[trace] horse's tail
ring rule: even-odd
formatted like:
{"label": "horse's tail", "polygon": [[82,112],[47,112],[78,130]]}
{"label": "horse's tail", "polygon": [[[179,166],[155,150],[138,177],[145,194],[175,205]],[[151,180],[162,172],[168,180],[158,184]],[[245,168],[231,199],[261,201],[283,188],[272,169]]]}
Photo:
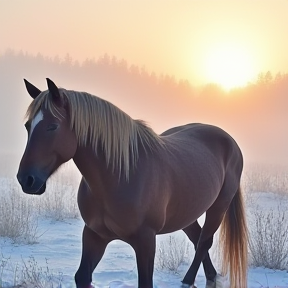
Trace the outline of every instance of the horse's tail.
{"label": "horse's tail", "polygon": [[230,288],[247,288],[247,271],[248,251],[247,247],[248,243],[248,233],[246,224],[246,220],[243,201],[242,195],[240,186],[232,201],[225,215],[221,225],[220,235],[220,239],[219,243],[222,247],[223,257],[222,267],[225,274],[229,271],[230,277]]}

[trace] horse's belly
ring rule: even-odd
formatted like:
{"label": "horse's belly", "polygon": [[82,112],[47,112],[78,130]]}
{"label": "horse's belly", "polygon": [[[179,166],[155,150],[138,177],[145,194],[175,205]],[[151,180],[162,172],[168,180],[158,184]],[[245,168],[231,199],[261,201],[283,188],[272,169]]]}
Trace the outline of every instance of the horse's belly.
{"label": "horse's belly", "polygon": [[199,215],[195,216],[195,214],[182,217],[177,217],[177,215],[175,215],[175,219],[173,220],[167,221],[163,227],[158,233],[158,234],[162,234],[174,232],[178,230],[181,230],[195,222],[205,211]]}
{"label": "horse's belly", "polygon": [[[170,203],[166,209],[166,218],[165,223],[163,227],[159,233],[168,233],[183,229],[183,228],[187,227],[199,219],[211,206],[215,201],[218,195],[214,190],[210,193],[207,191],[204,196],[203,193],[196,193],[189,192],[181,197],[181,195],[177,194],[177,200],[172,198]],[[191,193],[191,196],[188,194]]]}

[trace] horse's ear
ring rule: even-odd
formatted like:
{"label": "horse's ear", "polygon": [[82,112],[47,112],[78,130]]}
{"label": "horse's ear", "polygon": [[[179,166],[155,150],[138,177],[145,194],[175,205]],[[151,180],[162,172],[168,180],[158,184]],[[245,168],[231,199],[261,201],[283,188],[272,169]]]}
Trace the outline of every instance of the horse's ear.
{"label": "horse's ear", "polygon": [[48,89],[51,94],[52,94],[52,96],[55,100],[59,99],[57,100],[61,99],[59,90],[55,83],[53,81],[48,78],[46,78],[47,82]]}
{"label": "horse's ear", "polygon": [[32,84],[25,79],[24,80],[24,81],[27,91],[32,98],[35,99],[42,91],[40,90]]}

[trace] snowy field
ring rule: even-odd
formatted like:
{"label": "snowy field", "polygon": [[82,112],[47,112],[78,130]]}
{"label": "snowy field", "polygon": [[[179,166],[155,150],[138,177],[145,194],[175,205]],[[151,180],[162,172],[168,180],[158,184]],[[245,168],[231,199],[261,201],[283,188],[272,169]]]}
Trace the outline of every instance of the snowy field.
{"label": "snowy field", "polygon": [[[11,287],[22,282],[20,278],[26,273],[25,280],[31,278],[31,282],[37,282],[39,288],[54,288],[75,287],[74,280],[74,275],[78,268],[81,255],[81,237],[83,226],[83,219],[69,219],[58,221],[42,216],[38,218],[37,241],[32,245],[14,242],[10,238],[0,237],[0,287]],[[155,288],[180,287],[181,281],[189,266],[193,252],[192,246],[188,246],[186,237],[181,230],[172,234],[157,236],[157,250],[155,262],[154,281]],[[114,241],[109,244],[102,260],[95,270],[93,276],[93,284],[98,288],[137,288],[137,268],[133,249],[127,244],[121,241]],[[260,267],[256,268],[250,267],[248,275],[248,288],[288,288],[288,272],[284,270],[274,270]],[[185,259],[176,271],[169,271],[159,265],[159,249],[172,238],[185,246]],[[277,196],[273,193],[253,193],[253,197],[249,197],[247,206],[249,210],[256,208],[263,207],[268,211],[275,209],[286,210],[288,206],[287,197]],[[197,288],[205,288],[204,272],[201,266],[196,279]],[[215,261],[216,254],[213,250],[210,255]],[[224,277],[225,287],[230,287]]]}
{"label": "snowy field", "polygon": [[[38,282],[51,286],[50,282],[53,277],[54,287],[75,287],[73,276],[78,267],[81,254],[81,234],[83,226],[83,221],[75,219],[63,222],[53,222],[44,219],[39,222],[40,226],[40,230],[43,234],[39,239],[39,243],[33,245],[13,244],[7,239],[0,239],[2,257],[9,258],[3,274],[2,286],[10,286],[14,285],[15,269],[20,270],[25,260],[25,265],[29,265],[31,270],[35,268],[35,274],[39,273],[44,278]],[[113,288],[127,287],[137,287],[137,270],[134,253],[131,247],[122,241],[114,241],[109,245],[103,258],[93,274],[93,282],[96,287],[103,288],[109,287]],[[288,287],[288,275],[287,271],[277,271],[261,268],[249,269],[248,288],[262,288],[266,287],[273,288]],[[155,288],[174,287],[180,287],[181,280],[188,268],[188,264],[182,265],[177,273],[158,271],[156,262],[156,267],[154,275]],[[205,279],[203,270],[201,268],[196,279],[196,284],[198,288],[205,288]],[[158,242],[162,240],[168,235],[158,236]]]}

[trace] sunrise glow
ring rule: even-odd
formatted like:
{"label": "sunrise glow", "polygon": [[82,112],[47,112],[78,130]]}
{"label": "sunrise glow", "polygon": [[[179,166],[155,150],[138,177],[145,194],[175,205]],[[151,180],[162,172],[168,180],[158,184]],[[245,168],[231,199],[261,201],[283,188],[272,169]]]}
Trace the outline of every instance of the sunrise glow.
{"label": "sunrise glow", "polygon": [[212,82],[221,85],[224,89],[229,90],[236,87],[244,86],[255,77],[256,71],[252,54],[249,50],[238,44],[224,43],[220,43],[211,48],[207,52],[205,56],[204,65],[204,72],[208,82]]}

